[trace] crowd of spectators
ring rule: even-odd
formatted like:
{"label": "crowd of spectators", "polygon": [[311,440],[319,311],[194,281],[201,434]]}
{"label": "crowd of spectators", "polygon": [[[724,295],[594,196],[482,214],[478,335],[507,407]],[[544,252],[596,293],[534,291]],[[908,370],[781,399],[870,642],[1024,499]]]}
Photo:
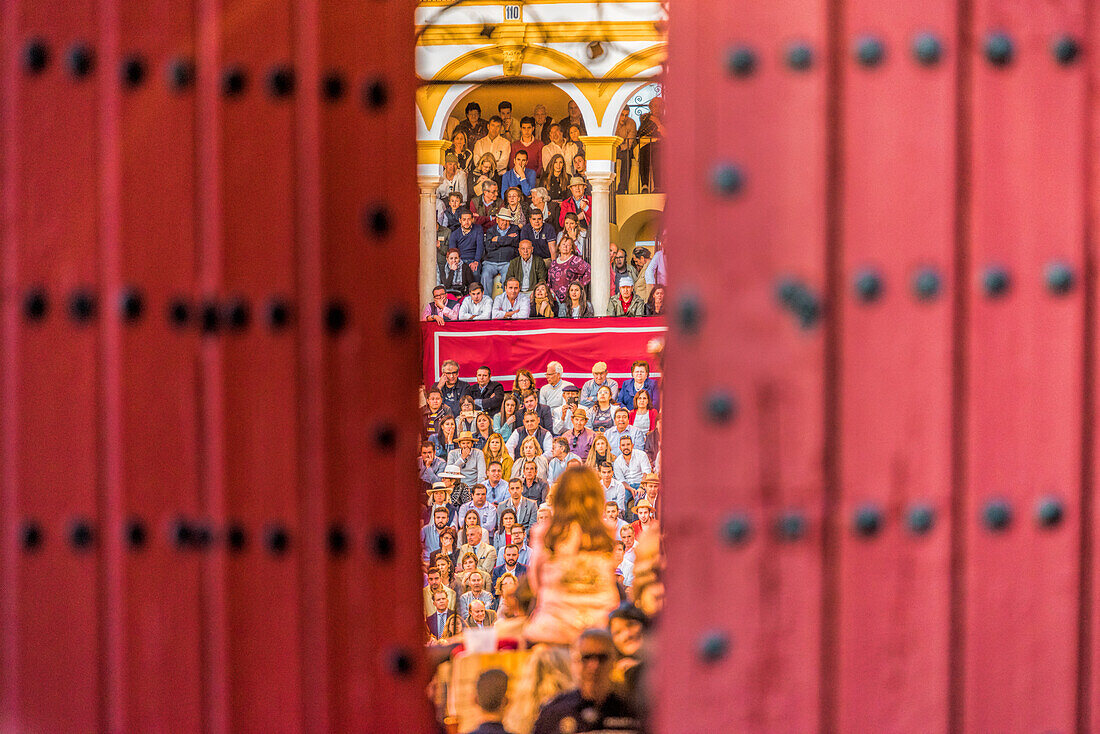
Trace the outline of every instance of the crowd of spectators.
{"label": "crowd of spectators", "polygon": [[[584,142],[585,126],[578,107],[570,101],[568,116],[556,122],[549,118],[544,105],[537,105],[530,116],[514,119],[510,102],[501,101],[497,114],[486,120],[477,101],[465,105],[465,117],[451,132],[453,148],[446,154],[442,181],[437,190],[437,286],[421,318],[436,321],[542,318],[585,318],[595,313],[588,299],[592,277],[608,277],[613,292],[606,309],[609,315],[631,316],[662,313],[666,273],[660,241],[651,249],[637,244],[630,251],[611,243],[611,271],[605,275],[591,272],[590,224],[592,201]],[[618,191],[624,191],[639,136],[651,141],[638,154],[644,180],[656,180],[656,152],[664,132],[662,100],[654,99],[639,128],[624,108],[616,131],[621,138]]]}
{"label": "crowd of spectators", "polygon": [[460,365],[452,360],[442,363],[442,378],[422,394],[422,440],[418,462],[423,501],[422,547],[425,636],[432,648],[462,647],[472,630],[494,629],[496,638],[530,653],[520,674],[498,681],[492,701],[501,702],[501,687],[512,687],[509,719],[500,724],[503,704],[486,709],[491,731],[556,732],[559,720],[587,708],[613,720],[634,721],[622,731],[641,731],[643,712],[632,703],[639,684],[641,633],[659,613],[664,590],[658,579],[661,442],[660,387],[644,359],[633,363],[631,376],[618,384],[603,361],[592,365],[592,378],[578,385],[564,379],[562,364],[550,361],[541,387],[530,370],[518,370],[511,391],[493,379],[490,368],[480,366],[472,383],[459,380]]}

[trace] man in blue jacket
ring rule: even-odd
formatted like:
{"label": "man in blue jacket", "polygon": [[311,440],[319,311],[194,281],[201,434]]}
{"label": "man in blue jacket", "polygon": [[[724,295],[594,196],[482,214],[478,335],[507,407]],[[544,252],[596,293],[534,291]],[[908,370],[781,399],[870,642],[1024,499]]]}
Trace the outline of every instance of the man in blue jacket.
{"label": "man in blue jacket", "polygon": [[469,264],[472,270],[477,271],[483,256],[484,240],[482,228],[473,221],[473,214],[468,210],[463,210],[459,217],[460,227],[451,232],[448,243],[448,249],[457,249],[464,264]]}
{"label": "man in blue jacket", "polygon": [[519,188],[524,197],[530,198],[531,190],[537,185],[535,170],[525,168],[528,161],[528,153],[524,150],[518,150],[515,154],[513,167],[504,173],[501,184],[501,189],[506,192],[513,187]]}
{"label": "man in blue jacket", "polygon": [[544,222],[543,212],[538,209],[532,209],[528,216],[528,223],[523,226],[519,240],[529,240],[532,244],[535,257],[546,259],[551,258],[550,243],[556,241],[556,230],[549,224]]}
{"label": "man in blue jacket", "polygon": [[481,282],[486,294],[493,294],[495,277],[503,277],[507,271],[509,263],[518,255],[519,229],[512,222],[512,217],[506,210],[498,210],[495,215],[496,225],[485,232],[484,239],[484,256],[481,268]]}
{"label": "man in blue jacket", "polygon": [[649,376],[648,362],[639,359],[632,364],[632,379],[624,381],[618,396],[618,404],[629,409],[634,409],[634,398],[638,391],[645,389],[649,394],[652,408],[659,409],[659,397],[657,381]]}

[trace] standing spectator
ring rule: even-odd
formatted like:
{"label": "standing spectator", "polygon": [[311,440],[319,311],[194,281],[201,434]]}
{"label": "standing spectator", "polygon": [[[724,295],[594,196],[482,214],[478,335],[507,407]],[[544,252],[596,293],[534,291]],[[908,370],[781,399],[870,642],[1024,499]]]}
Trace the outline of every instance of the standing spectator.
{"label": "standing spectator", "polygon": [[569,176],[564,157],[557,153],[550,160],[544,170],[540,183],[542,188],[546,189],[552,201],[559,203],[569,196]]}
{"label": "standing spectator", "polygon": [[520,122],[520,137],[511,144],[511,160],[508,165],[513,166],[516,155],[521,151],[527,154],[528,165],[537,177],[542,172],[542,154],[543,142],[534,136],[535,120],[531,117],[524,117]]}
{"label": "standing spectator", "polygon": [[438,268],[437,277],[440,284],[445,288],[448,298],[448,304],[453,309],[459,307],[471,284],[479,282],[472,269],[470,264],[463,262],[460,252],[456,247],[448,250],[446,264]]}
{"label": "standing spectator", "polygon": [[502,119],[495,115],[489,119],[488,128],[488,134],[477,141],[473,149],[473,156],[479,160],[486,154],[492,154],[495,162],[497,176],[502,175],[507,169],[511,149],[509,140],[501,135],[502,125]]}
{"label": "standing spectator", "polygon": [[[589,238],[589,231],[580,228],[578,222],[578,218],[575,213],[571,212],[561,217],[564,221],[564,228],[558,233],[557,242],[560,243],[562,239],[568,238],[573,241],[575,253],[585,259],[589,250],[588,246]],[[551,246],[551,258],[557,258],[557,251],[556,246]]]}
{"label": "standing spectator", "polygon": [[611,253],[611,283],[616,287],[623,277],[628,278],[632,283],[636,280],[637,274],[632,268],[631,264],[627,262],[627,253],[625,248],[619,248],[612,245],[613,249]]}
{"label": "standing spectator", "polygon": [[548,115],[546,106],[540,103],[535,106],[533,110],[533,117],[534,125],[533,136],[545,144],[550,141],[550,126],[553,122]]}
{"label": "standing spectator", "polygon": [[663,138],[665,132],[663,119],[664,107],[664,100],[658,96],[650,101],[649,112],[642,116],[638,134],[640,138],[649,138],[653,141],[642,147],[639,153],[639,167],[643,191],[648,191],[651,178],[654,191],[662,191],[659,163],[660,142]]}
{"label": "standing spectator", "polygon": [[475,406],[479,410],[492,414],[499,410],[504,397],[504,390],[502,384],[491,379],[491,368],[483,365],[478,368],[476,374],[476,382],[468,386],[467,394],[473,397]]}
{"label": "standing spectator", "polygon": [[551,293],[560,301],[565,301],[567,288],[570,283],[578,283],[585,286],[591,281],[591,268],[579,255],[575,254],[573,241],[567,237],[563,237],[558,244],[558,254],[556,259],[552,261],[548,271],[549,275]]}
{"label": "standing spectator", "polygon": [[494,299],[492,315],[494,319],[529,319],[530,305],[528,299],[519,292],[519,283],[516,278],[506,279],[503,293]]}
{"label": "standing spectator", "polygon": [[563,389],[574,385],[563,378],[563,367],[559,361],[552,361],[547,364],[545,376],[548,383],[539,390],[539,402],[551,410],[564,406]]}
{"label": "standing spectator", "polygon": [[484,237],[482,227],[474,222],[474,213],[468,210],[464,210],[459,213],[459,227],[451,232],[448,242],[448,250],[457,250],[463,263],[468,264],[475,272],[480,266],[480,262],[484,254]]}
{"label": "standing spectator", "polygon": [[454,465],[458,467],[462,475],[462,481],[466,484],[472,486],[482,483],[485,478],[486,469],[483,452],[473,447],[475,442],[472,432],[466,431],[461,431],[457,439],[458,448],[449,452],[447,460],[448,465]]}
{"label": "standing spectator", "polygon": [[633,248],[631,255],[633,269],[636,274],[634,284],[634,294],[644,302],[648,300],[650,292],[650,287],[645,281],[644,274],[647,268],[651,258],[649,249],[645,246],[636,244]]}
{"label": "standing spectator", "polygon": [[512,166],[503,174],[501,185],[505,190],[514,187],[518,189],[524,197],[529,197],[533,188],[537,187],[537,175],[535,170],[527,168],[529,157],[527,151],[519,149],[512,158]]}
{"label": "standing spectator", "polygon": [[538,188],[533,191],[532,199],[541,198],[539,205],[533,205],[529,212],[527,222],[521,231],[520,236],[521,243],[524,239],[532,243],[534,256],[544,261],[552,258],[551,244],[556,244],[556,231],[551,225],[546,223],[545,212],[541,207],[549,208],[549,201],[542,197],[545,193],[545,189]]}
{"label": "standing spectator", "polygon": [[630,116],[628,107],[624,106],[619,115],[615,135],[622,139],[617,152],[617,158],[620,164],[617,194],[626,194],[632,167],[633,155],[633,150],[637,140],[638,130],[637,125]]}
{"label": "standing spectator", "polygon": [[658,458],[660,453],[661,439],[661,419],[659,413],[656,422],[656,428],[650,431],[646,436],[644,449],[651,462],[654,467],[655,471],[659,471],[659,465]]}
{"label": "standing spectator", "polygon": [[573,162],[573,176],[581,178],[585,183],[585,195],[591,197],[592,192],[592,188],[587,176],[586,168],[587,162],[583,152],[579,152],[574,155]]}
{"label": "standing spectator", "polygon": [[633,437],[627,435],[620,436],[619,445],[620,453],[614,464],[614,473],[617,479],[633,489],[639,488],[642,478],[651,471],[651,466],[647,456],[640,448],[635,452]]}
{"label": "standing spectator", "polygon": [[441,392],[444,404],[448,406],[453,414],[458,415],[461,398],[467,394],[467,383],[458,378],[460,366],[454,359],[448,359],[441,364],[441,376],[437,386]]}
{"label": "standing spectator", "polygon": [[552,168],[551,163],[554,156],[561,155],[563,159],[562,164],[564,171],[565,167],[564,150],[565,136],[559,123],[552,123],[549,128],[548,138],[544,143],[541,155],[542,157],[542,168],[544,172]]}
{"label": "standing spectator", "polygon": [[587,133],[584,120],[578,106],[574,101],[570,100],[567,107],[567,116],[562,118],[559,123],[563,131],[567,130],[569,125],[573,124],[577,125],[582,135]]}
{"label": "standing spectator", "polygon": [[567,286],[566,297],[560,305],[558,314],[559,318],[585,318],[592,317],[594,314],[591,304],[587,302],[583,287],[578,282],[572,282]]}
{"label": "standing spectator", "polygon": [[570,188],[571,196],[562,202],[559,215],[559,224],[564,228],[566,215],[572,213],[577,217],[578,223],[582,228],[586,229],[590,226],[591,196],[585,194],[586,183],[583,178],[575,176],[570,179]]}
{"label": "standing spectator", "polygon": [[487,294],[493,292],[495,279],[505,274],[512,259],[516,257],[519,234],[519,229],[513,225],[511,216],[503,211],[496,211],[496,226],[488,230],[485,236],[484,257],[481,269],[481,283]]}
{"label": "standing spectator", "polygon": [[475,144],[488,133],[488,128],[485,120],[481,119],[481,110],[480,105],[476,102],[469,102],[465,108],[465,115],[466,119],[459,123],[456,127],[452,137],[460,131],[466,136],[467,144],[471,146]]}
{"label": "standing spectator", "polygon": [[649,376],[649,365],[645,360],[636,360],[632,366],[632,379],[624,382],[618,396],[619,404],[626,406],[633,406],[635,393],[645,389],[649,394],[653,409],[659,408],[659,394],[656,380]]}
{"label": "standing spectator", "polygon": [[469,209],[463,205],[464,200],[459,192],[453,192],[448,195],[446,208],[437,216],[437,223],[440,228],[446,229],[446,236],[449,238],[451,232],[456,231],[460,226],[462,212]]}
{"label": "standing spectator", "polygon": [[463,301],[459,309],[459,320],[488,320],[492,318],[492,300],[485,297],[483,287],[478,280],[469,285],[469,294]]}
{"label": "standing spectator", "polygon": [[596,394],[598,389],[606,384],[609,387],[611,396],[618,393],[619,387],[616,381],[608,377],[608,368],[606,362],[601,361],[596,363],[592,367],[592,379],[586,381],[582,387],[580,399],[580,405],[586,408],[589,408],[596,403]]}
{"label": "standing spectator", "polygon": [[665,262],[664,249],[659,247],[659,248],[648,265],[644,275],[646,283],[651,286],[661,285],[662,286],[666,285],[667,276],[665,268]]}
{"label": "standing spectator", "polygon": [[481,196],[476,197],[471,201],[470,208],[474,216],[475,223],[482,227],[487,238],[492,229],[493,222],[503,205],[498,196],[498,185],[491,181],[485,181],[483,187]]}
{"label": "standing spectator", "polygon": [[573,412],[571,418],[571,427],[562,436],[570,442],[571,451],[582,460],[586,460],[591,446],[596,434],[586,426],[588,417],[587,412],[583,407],[577,407]]}
{"label": "standing spectator", "polygon": [[456,128],[452,138],[453,144],[452,153],[457,157],[459,168],[468,173],[472,170],[473,160],[472,150],[465,132]]}
{"label": "standing spectator", "polygon": [[495,170],[495,159],[491,153],[487,153],[479,157],[474,158],[476,165],[468,178],[469,188],[475,198],[485,195],[485,188],[489,183],[499,187],[500,179]]}
{"label": "standing spectator", "polygon": [[456,310],[451,307],[446,289],[441,285],[437,285],[433,290],[433,298],[432,302],[426,305],[422,315],[422,320],[427,321],[434,321],[440,325],[450,321],[454,321],[458,319],[458,314]]}
{"label": "standing spectator", "polygon": [[607,316],[639,316],[643,315],[645,303],[633,295],[633,282],[629,276],[620,276],[618,283],[618,293],[609,300],[607,311]]}
{"label": "standing spectator", "polygon": [[510,101],[504,100],[499,103],[498,108],[498,114],[501,120],[501,134],[511,142],[519,139],[519,124],[512,116],[513,109]]}
{"label": "standing spectator", "polygon": [[653,287],[646,305],[645,311],[645,315],[649,316],[660,315],[664,314],[663,306],[664,298],[665,286],[661,285],[657,285]]}

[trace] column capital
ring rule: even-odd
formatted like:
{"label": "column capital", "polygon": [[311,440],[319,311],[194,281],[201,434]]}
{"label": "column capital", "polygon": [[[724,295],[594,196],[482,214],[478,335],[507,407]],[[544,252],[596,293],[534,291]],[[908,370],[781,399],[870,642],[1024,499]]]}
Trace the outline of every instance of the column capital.
{"label": "column capital", "polygon": [[441,140],[417,140],[417,172],[424,175],[441,173],[445,153],[452,145],[451,141]]}
{"label": "column capital", "polygon": [[607,191],[614,181],[616,175],[612,172],[598,172],[586,171],[585,175],[587,176],[589,182],[595,190]]}
{"label": "column capital", "polygon": [[428,193],[433,194],[442,181],[442,177],[437,174],[417,174],[417,180],[421,193]]}
{"label": "column capital", "polygon": [[597,160],[614,161],[616,158],[618,146],[623,142],[623,138],[614,135],[608,136],[581,136],[580,138],[585,148],[585,156],[588,161]]}

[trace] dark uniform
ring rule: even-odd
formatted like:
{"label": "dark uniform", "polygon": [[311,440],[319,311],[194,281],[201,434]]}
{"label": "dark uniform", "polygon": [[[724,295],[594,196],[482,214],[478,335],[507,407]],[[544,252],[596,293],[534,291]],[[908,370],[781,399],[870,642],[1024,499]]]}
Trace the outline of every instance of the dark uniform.
{"label": "dark uniform", "polygon": [[613,732],[625,734],[632,732],[641,734],[645,731],[641,722],[628,702],[612,692],[602,704],[583,699],[578,689],[561,694],[553,699],[543,707],[533,729],[533,734],[568,734],[586,732]]}

